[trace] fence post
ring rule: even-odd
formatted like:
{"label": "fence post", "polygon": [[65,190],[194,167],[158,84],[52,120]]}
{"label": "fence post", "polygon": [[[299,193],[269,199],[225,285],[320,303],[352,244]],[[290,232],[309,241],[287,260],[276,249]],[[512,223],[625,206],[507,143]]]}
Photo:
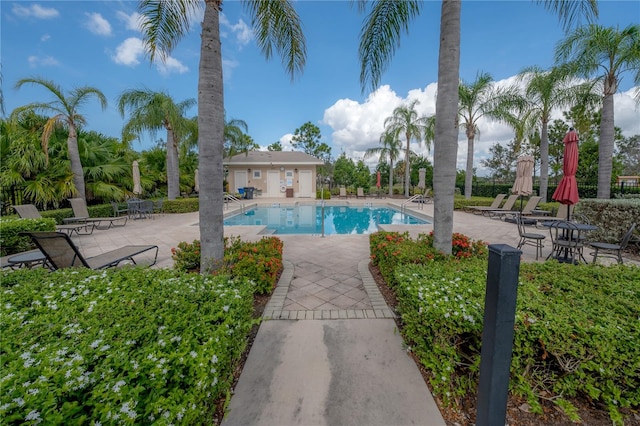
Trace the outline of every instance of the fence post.
{"label": "fence post", "polygon": [[478,426],[497,426],[505,424],[514,330],[518,280],[521,251],[508,245],[502,244],[489,245],[489,254],[485,302],[484,322],[483,326],[476,424]]}

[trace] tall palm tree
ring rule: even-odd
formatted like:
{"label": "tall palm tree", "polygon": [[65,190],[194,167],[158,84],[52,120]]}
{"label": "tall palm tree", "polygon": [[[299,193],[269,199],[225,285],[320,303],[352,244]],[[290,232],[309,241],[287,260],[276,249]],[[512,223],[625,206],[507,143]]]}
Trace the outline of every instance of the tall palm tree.
{"label": "tall palm tree", "polygon": [[[415,108],[419,101],[415,100],[406,105],[402,105],[395,108],[391,116],[385,119],[384,125],[388,132],[394,133],[397,138],[401,133],[405,138],[406,142],[405,153],[405,196],[409,198],[410,176],[410,141],[414,140],[421,144],[426,133],[427,135],[427,127],[429,122],[427,116],[419,116]],[[428,150],[430,147],[430,140],[426,140]]]}
{"label": "tall palm tree", "polygon": [[[460,53],[460,26],[461,2],[457,0],[442,0],[440,27],[440,40],[438,66],[438,95],[436,101],[436,126],[434,144],[434,248],[446,254],[450,254],[453,230],[453,215],[457,149],[457,134],[458,92]],[[379,0],[375,2],[358,2],[362,11],[371,4],[371,10],[365,20],[360,36],[359,55],[361,63],[360,77],[363,90],[368,87],[373,89],[377,87],[399,44],[401,33],[408,30],[410,21],[417,17],[420,13],[423,3],[417,0],[409,0],[400,2],[392,0]],[[566,27],[574,22],[581,15],[597,14],[597,0],[540,0],[545,7],[558,12]]]}
{"label": "tall palm tree", "polygon": [[570,66],[586,78],[596,77],[601,86],[602,100],[602,111],[600,129],[597,198],[610,198],[612,167],[612,158],[614,146],[614,95],[617,91],[621,78],[621,74],[627,71],[632,71],[635,85],[640,85],[640,25],[630,25],[622,30],[615,28],[608,28],[598,25],[589,25],[576,29],[556,46],[556,61],[560,63],[565,61],[569,61]]}
{"label": "tall palm tree", "polygon": [[118,98],[118,107],[120,114],[124,117],[125,111],[130,110],[130,118],[125,124],[123,133],[135,133],[148,132],[155,137],[156,132],[162,129],[166,130],[167,172],[167,185],[168,199],[173,200],[180,195],[179,176],[178,143],[183,135],[189,130],[187,120],[184,116],[187,110],[196,104],[196,99],[190,98],[177,103],[169,94],[162,92],[157,92],[147,89],[132,89],[122,93]]}
{"label": "tall palm tree", "polygon": [[[219,22],[222,0],[206,0],[202,26],[198,89],[198,111],[200,194],[199,220],[201,247],[201,272],[205,273],[219,266],[224,254],[223,227],[223,187],[224,109],[221,44]],[[306,61],[306,44],[298,15],[289,0],[246,0],[245,4],[251,17],[258,46],[269,60],[274,51],[281,56],[286,69],[293,79],[297,73],[301,73]],[[158,56],[165,58],[189,29],[192,13],[197,12],[201,4],[199,0],[141,0],[138,8],[144,19],[143,30],[146,47],[153,61]]]}
{"label": "tall palm tree", "polygon": [[234,119],[226,120],[225,118],[224,135],[226,157],[230,157],[243,150],[238,151],[235,147],[242,146],[242,140],[248,130],[248,126],[246,122],[240,119]]}
{"label": "tall palm tree", "polygon": [[482,117],[487,116],[498,119],[503,119],[502,108],[502,104],[513,101],[514,94],[509,90],[500,90],[495,87],[493,79],[489,73],[479,71],[474,82],[469,84],[461,80],[458,90],[459,94],[459,114],[461,121],[461,126],[465,131],[468,143],[465,183],[465,198],[470,199],[472,192],[473,165],[474,153],[474,142],[478,132],[478,122]]}
{"label": "tall palm tree", "polygon": [[17,89],[26,84],[30,84],[44,87],[54,96],[54,100],[49,102],[35,102],[15,109],[12,114],[20,114],[25,111],[30,111],[54,114],[45,123],[42,138],[42,146],[46,154],[49,140],[57,125],[61,124],[68,132],[67,147],[70,164],[73,175],[73,182],[77,196],[86,199],[84,173],[79,153],[77,137],[78,127],[86,124],[86,119],[78,110],[92,97],[96,97],[99,101],[103,110],[107,108],[107,100],[103,93],[98,89],[86,86],[72,89],[66,97],[61,87],[52,81],[37,77],[20,79],[16,84]]}
{"label": "tall palm tree", "polygon": [[566,67],[553,67],[549,72],[535,66],[526,68],[518,75],[518,79],[525,83],[524,93],[531,106],[531,117],[540,127],[540,195],[544,203],[547,199],[549,164],[549,143],[548,126],[551,119],[552,111],[558,108],[572,107],[579,102],[593,102],[597,100],[584,93],[588,92],[589,86],[575,84],[575,75]]}
{"label": "tall palm tree", "polygon": [[396,133],[385,131],[380,135],[380,147],[371,148],[367,149],[364,155],[365,160],[374,156],[379,156],[379,162],[386,162],[388,159],[389,165],[389,196],[393,197],[393,182],[394,162],[400,158],[401,148],[401,141],[397,137]]}

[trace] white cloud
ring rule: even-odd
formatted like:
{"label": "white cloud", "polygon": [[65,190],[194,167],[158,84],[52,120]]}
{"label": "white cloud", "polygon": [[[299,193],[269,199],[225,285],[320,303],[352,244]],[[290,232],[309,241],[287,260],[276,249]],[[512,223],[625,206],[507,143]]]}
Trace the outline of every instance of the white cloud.
{"label": "white cloud", "polygon": [[225,80],[230,78],[233,74],[233,70],[239,66],[239,62],[232,60],[223,58],[222,61],[223,72],[223,76]]}
{"label": "white cloud", "polygon": [[116,54],[111,57],[118,64],[129,66],[134,66],[140,64],[140,57],[144,56],[145,52],[143,42],[140,38],[131,37],[122,42],[116,49]]}
{"label": "white cloud", "polygon": [[49,40],[50,38],[51,40],[51,36],[48,34],[44,34],[41,38],[40,40],[44,42]]}
{"label": "white cloud", "polygon": [[165,76],[174,73],[182,74],[188,72],[189,69],[179,61],[172,57],[167,57],[164,62],[160,61],[157,62],[157,68],[160,73]]}
{"label": "white cloud", "polygon": [[85,28],[86,28],[91,32],[97,35],[106,36],[111,36],[111,26],[109,22],[105,19],[104,19],[100,13],[85,13],[88,19],[84,24]]}
{"label": "white cloud", "polygon": [[144,16],[134,11],[131,15],[121,11],[117,11],[116,15],[120,20],[124,22],[126,29],[131,31],[142,32],[142,24],[145,19]]}
{"label": "white cloud", "polygon": [[[224,14],[220,14],[220,23],[222,28],[226,28],[230,30],[235,36],[236,42],[242,47],[247,45],[253,38],[253,31],[242,19],[238,19],[238,22],[235,24],[231,24],[228,19]],[[220,32],[222,37],[228,37],[228,33],[224,29]]]}
{"label": "white cloud", "polygon": [[50,56],[39,57],[34,55],[32,55],[27,58],[30,67],[35,68],[51,66],[56,66],[60,64],[54,57]]}
{"label": "white cloud", "polygon": [[[361,103],[350,99],[340,99],[324,111],[323,123],[332,128],[332,142],[334,154],[344,151],[352,159],[361,159],[368,148],[379,146],[379,137],[383,130],[384,120],[391,115],[394,108],[404,103],[417,99],[420,103],[415,107],[421,115],[434,115],[437,84],[431,83],[423,89],[411,89],[404,98],[397,95],[388,85],[382,86]],[[513,139],[514,133],[510,126],[482,117],[478,122],[479,134],[474,142],[474,166],[480,176],[486,174],[480,164],[480,160],[489,156],[489,148],[496,143],[505,145]],[[634,88],[622,93],[616,94],[614,98],[615,112],[615,125],[623,130],[623,135],[627,137],[640,133],[640,109],[636,106],[634,98]],[[461,131],[458,137],[457,168],[464,170],[466,166],[467,140],[465,133]],[[433,161],[433,152],[428,152],[426,147],[411,143],[411,149]],[[517,83],[514,76],[495,83],[499,88]],[[562,118],[561,110],[553,111],[552,118]],[[377,162],[375,158],[366,162],[371,166]]]}
{"label": "white cloud", "polygon": [[43,7],[38,4],[33,4],[29,7],[25,7],[14,3],[12,10],[15,15],[22,17],[32,17],[40,19],[50,19],[58,17],[59,13],[56,9]]}

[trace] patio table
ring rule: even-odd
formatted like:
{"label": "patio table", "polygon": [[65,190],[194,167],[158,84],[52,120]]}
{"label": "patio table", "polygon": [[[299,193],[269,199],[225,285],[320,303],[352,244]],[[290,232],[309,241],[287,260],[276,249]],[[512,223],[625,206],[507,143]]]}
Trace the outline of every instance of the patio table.
{"label": "patio table", "polygon": [[[546,221],[541,223],[542,226],[549,227],[553,226],[557,223],[557,227],[564,230],[563,238],[570,240],[574,239],[573,231],[586,232],[593,231],[598,229],[598,227],[594,225],[582,223],[573,222],[569,222],[561,220],[557,221]],[[568,247],[564,251],[564,257],[555,257],[555,259],[561,262],[569,263],[568,256]],[[587,263],[582,254],[580,251],[580,257]]]}
{"label": "patio table", "polygon": [[20,268],[24,267],[30,269],[36,266],[41,264],[46,267],[46,257],[39,249],[35,249],[29,251],[17,254],[13,256],[7,258],[8,264],[13,268],[15,267]]}

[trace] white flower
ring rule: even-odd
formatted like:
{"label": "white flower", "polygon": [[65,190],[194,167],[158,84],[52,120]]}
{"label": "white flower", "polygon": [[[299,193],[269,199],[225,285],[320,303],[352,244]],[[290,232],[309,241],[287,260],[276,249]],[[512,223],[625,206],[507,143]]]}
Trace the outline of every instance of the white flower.
{"label": "white flower", "polygon": [[192,358],[196,358],[197,356],[197,352],[193,351],[191,351],[190,354],[192,357]]}
{"label": "white flower", "polygon": [[216,363],[218,362],[218,358],[217,355],[214,354],[212,357],[211,362],[215,364]]}
{"label": "white flower", "polygon": [[94,341],[90,344],[90,346],[92,349],[96,349],[103,340],[102,339],[98,339]]}
{"label": "white flower", "polygon": [[226,306],[223,306],[223,310],[224,312],[228,312],[230,308],[228,305],[224,305]]}
{"label": "white flower", "polygon": [[34,420],[36,423],[37,424],[43,421],[42,420],[40,417],[40,413],[37,410],[33,410],[29,412],[25,418],[25,420]]}
{"label": "white flower", "polygon": [[122,386],[126,385],[126,382],[122,380],[120,380],[113,385],[112,390],[115,392],[119,392]]}

